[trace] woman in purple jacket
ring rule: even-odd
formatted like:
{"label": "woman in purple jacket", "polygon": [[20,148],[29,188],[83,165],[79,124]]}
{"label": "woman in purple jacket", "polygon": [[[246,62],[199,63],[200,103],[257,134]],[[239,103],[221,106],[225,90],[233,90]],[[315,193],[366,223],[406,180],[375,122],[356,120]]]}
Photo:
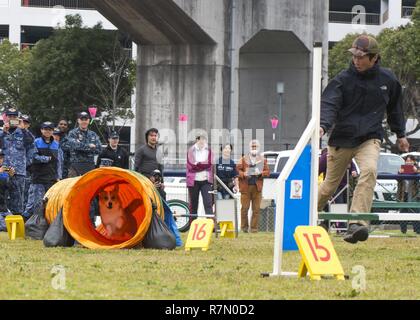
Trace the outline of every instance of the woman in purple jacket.
{"label": "woman in purple jacket", "polygon": [[205,214],[209,215],[213,214],[213,199],[212,194],[208,192],[213,190],[213,178],[214,174],[213,161],[213,155],[207,143],[207,138],[204,134],[196,135],[196,143],[188,150],[187,159],[187,171],[186,175],[189,198],[190,214],[197,214],[199,201],[199,194],[201,193],[205,210]]}

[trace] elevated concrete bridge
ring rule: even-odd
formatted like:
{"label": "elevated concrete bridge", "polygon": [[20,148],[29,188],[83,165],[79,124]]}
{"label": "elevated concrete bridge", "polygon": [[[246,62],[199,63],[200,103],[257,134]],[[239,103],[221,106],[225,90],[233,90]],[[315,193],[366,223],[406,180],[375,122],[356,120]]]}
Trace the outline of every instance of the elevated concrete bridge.
{"label": "elevated concrete bridge", "polygon": [[[130,35],[138,45],[137,105],[136,116],[136,144],[143,143],[145,130],[153,126],[159,129],[172,128],[177,135],[180,124],[179,113],[188,115],[188,130],[199,128],[254,129],[265,129],[265,149],[284,149],[286,143],[295,144],[303,131],[310,116],[311,93],[312,47],[314,42],[322,42],[324,49],[324,65],[327,60],[328,1],[322,0],[89,0],[97,9],[116,26]],[[276,140],[272,140],[273,131],[269,120],[274,114],[280,118],[280,126],[275,130]],[[284,82],[284,91],[281,108],[279,95],[276,90],[278,82]],[[228,134],[223,139],[230,140]]]}

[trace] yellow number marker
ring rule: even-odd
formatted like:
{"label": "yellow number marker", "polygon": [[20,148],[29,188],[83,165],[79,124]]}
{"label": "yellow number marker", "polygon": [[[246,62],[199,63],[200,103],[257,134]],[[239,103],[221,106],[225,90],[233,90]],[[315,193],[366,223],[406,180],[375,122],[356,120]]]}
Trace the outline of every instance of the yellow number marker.
{"label": "yellow number marker", "polygon": [[305,277],[308,271],[311,280],[320,280],[322,275],[333,275],[338,280],[344,280],[344,272],[340,262],[330,239],[329,236],[324,228],[317,226],[299,226],[295,229],[294,237],[297,243],[302,259],[299,269],[298,276],[301,277]]}
{"label": "yellow number marker", "polygon": [[185,250],[188,251],[192,248],[200,248],[204,251],[207,251],[209,247],[214,227],[214,222],[212,219],[208,219],[198,218],[191,223],[190,229],[185,246]]}

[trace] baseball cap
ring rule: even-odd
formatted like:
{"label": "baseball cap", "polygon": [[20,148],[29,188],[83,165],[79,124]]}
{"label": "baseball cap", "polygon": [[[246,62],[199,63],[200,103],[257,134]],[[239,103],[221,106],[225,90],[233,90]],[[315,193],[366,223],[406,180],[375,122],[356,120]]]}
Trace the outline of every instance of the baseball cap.
{"label": "baseball cap", "polygon": [[61,135],[62,133],[60,129],[56,128],[54,128],[53,135]]}
{"label": "baseball cap", "polygon": [[90,117],[89,113],[88,113],[84,111],[80,112],[78,114],[78,119],[80,119],[85,118],[90,119]]}
{"label": "baseball cap", "polygon": [[8,108],[5,113],[7,117],[8,116],[19,116],[19,113],[17,109],[13,108]]}
{"label": "baseball cap", "polygon": [[116,138],[114,139],[119,138],[119,134],[116,132],[114,131],[110,133],[109,138],[111,139]]}
{"label": "baseball cap", "polygon": [[47,129],[45,128],[53,129],[55,128],[54,124],[52,122],[46,121],[48,122],[43,122],[41,125],[41,129]]}
{"label": "baseball cap", "polygon": [[379,46],[377,41],[374,37],[366,35],[361,35],[356,38],[353,43],[352,46],[348,51],[352,53],[355,56],[363,56],[369,54],[378,54],[379,52]]}
{"label": "baseball cap", "polygon": [[31,123],[31,119],[29,115],[21,115],[20,119],[23,121],[30,123]]}

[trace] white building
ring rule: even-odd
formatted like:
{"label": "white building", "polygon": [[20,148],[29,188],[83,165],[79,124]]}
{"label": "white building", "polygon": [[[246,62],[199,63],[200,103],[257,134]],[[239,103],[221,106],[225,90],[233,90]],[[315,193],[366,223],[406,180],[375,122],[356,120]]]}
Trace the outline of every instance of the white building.
{"label": "white building", "polygon": [[[39,40],[49,36],[57,25],[64,25],[65,21],[65,16],[71,14],[80,14],[85,26],[92,27],[100,21],[104,29],[109,30],[114,30],[117,28],[105,18],[90,5],[88,0],[0,0],[0,43],[4,38],[8,38],[10,42],[17,44],[22,48],[33,46]],[[124,124],[124,129],[126,140],[130,139],[130,151],[134,152],[135,121],[130,121]],[[133,43],[132,53],[134,59],[138,51]],[[135,111],[135,100],[132,104],[133,113]],[[123,122],[118,120],[117,125],[122,126]]]}
{"label": "white building", "polygon": [[349,33],[360,33],[364,32],[376,35],[380,33],[383,29],[388,28],[397,27],[408,23],[415,7],[416,0],[329,0],[329,42],[332,44],[341,40]]}

